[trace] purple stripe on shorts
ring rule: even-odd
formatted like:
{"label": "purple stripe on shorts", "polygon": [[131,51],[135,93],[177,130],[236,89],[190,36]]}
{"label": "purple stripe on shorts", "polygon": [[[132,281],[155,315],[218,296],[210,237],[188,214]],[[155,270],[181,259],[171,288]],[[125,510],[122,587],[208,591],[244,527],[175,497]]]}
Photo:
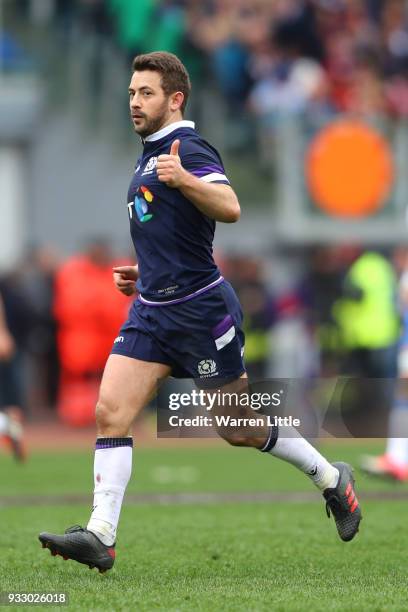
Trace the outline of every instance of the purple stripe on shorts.
{"label": "purple stripe on shorts", "polygon": [[218,173],[224,175],[225,175],[225,173],[224,169],[218,166],[204,166],[206,167],[201,167],[190,171],[193,175],[198,176],[203,176],[214,173]]}
{"label": "purple stripe on shorts", "polygon": [[183,297],[176,299],[168,301],[158,302],[146,300],[142,295],[139,295],[138,300],[145,305],[153,307],[160,307],[173,305],[185,302],[198,296],[215,287],[220,284],[224,281],[224,277],[220,276],[217,280],[193,293]]}
{"label": "purple stripe on shorts", "polygon": [[98,438],[96,441],[95,450],[101,450],[120,447],[127,447],[125,446],[133,447],[133,438],[129,437],[124,438]]}
{"label": "purple stripe on shorts", "polygon": [[233,320],[231,315],[227,315],[225,318],[212,329],[212,335],[214,339],[217,339],[227,332],[233,325]]}

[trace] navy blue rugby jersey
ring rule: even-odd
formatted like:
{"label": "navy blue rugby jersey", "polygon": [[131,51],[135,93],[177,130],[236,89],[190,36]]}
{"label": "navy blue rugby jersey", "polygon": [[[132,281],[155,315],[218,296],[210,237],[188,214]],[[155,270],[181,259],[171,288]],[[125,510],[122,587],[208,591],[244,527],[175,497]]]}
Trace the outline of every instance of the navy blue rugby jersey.
{"label": "navy blue rugby jersey", "polygon": [[158,155],[169,154],[173,140],[180,139],[179,157],[184,168],[203,181],[229,184],[220,156],[216,150],[197,134],[193,122],[183,120],[165,127],[145,139],[142,157],[138,160],[128,193],[128,206],[131,234],[137,257],[140,275],[137,286],[144,303],[173,301],[193,294],[218,281],[220,273],[213,259],[213,244],[215,221],[202,214],[177,188],[171,188],[158,180],[156,167]]}

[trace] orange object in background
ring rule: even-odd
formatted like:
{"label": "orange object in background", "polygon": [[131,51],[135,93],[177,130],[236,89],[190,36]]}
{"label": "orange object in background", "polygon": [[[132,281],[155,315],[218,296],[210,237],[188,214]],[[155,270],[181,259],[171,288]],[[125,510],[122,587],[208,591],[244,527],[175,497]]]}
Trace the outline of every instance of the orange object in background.
{"label": "orange object in background", "polygon": [[105,266],[95,265],[87,256],[78,256],[66,262],[57,273],[55,295],[54,312],[58,327],[58,345],[61,367],[71,373],[83,374],[102,370],[110,351],[113,341],[126,317],[130,301],[115,289],[112,278],[112,262]]}
{"label": "orange object in background", "polygon": [[361,122],[354,120],[340,120],[321,130],[312,141],[306,154],[305,169],[307,184],[315,204],[325,212],[335,216],[348,217],[363,217],[377,212],[385,203],[392,189],[394,176],[394,166],[392,153],[386,139],[374,129]]}
{"label": "orange object in background", "polygon": [[107,246],[102,242],[90,243],[86,253],[71,258],[62,265],[56,274],[54,308],[54,313],[57,324],[57,339],[61,370],[58,398],[58,413],[63,422],[72,426],[83,426],[94,422],[94,410],[101,376],[115,338],[127,316],[128,310],[132,299],[124,296],[114,287],[112,269],[113,265],[125,265],[131,263],[114,261]]}
{"label": "orange object in background", "polygon": [[95,406],[98,398],[100,382],[100,374],[93,377],[83,377],[79,375],[70,376],[69,374],[62,372],[59,387],[58,402],[57,406],[58,410],[58,416],[63,423],[72,427],[86,427],[95,424]]}

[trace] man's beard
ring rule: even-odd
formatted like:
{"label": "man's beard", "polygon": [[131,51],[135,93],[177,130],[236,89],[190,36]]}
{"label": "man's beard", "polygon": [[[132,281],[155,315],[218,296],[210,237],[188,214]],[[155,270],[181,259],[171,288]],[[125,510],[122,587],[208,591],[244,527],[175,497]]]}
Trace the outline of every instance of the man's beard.
{"label": "man's beard", "polygon": [[144,127],[139,130],[135,127],[135,130],[143,139],[160,130],[160,129],[166,121],[167,117],[167,102],[165,102],[155,117],[147,118],[146,115],[142,115],[145,120]]}

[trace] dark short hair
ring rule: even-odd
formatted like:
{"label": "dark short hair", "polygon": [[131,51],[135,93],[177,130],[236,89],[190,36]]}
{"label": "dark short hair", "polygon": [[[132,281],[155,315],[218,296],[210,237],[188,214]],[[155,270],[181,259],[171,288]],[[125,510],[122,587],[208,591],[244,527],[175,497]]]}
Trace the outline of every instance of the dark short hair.
{"label": "dark short hair", "polygon": [[186,106],[191,89],[191,84],[189,75],[184,65],[176,55],[168,52],[161,51],[136,56],[133,61],[132,66],[133,72],[148,70],[158,72],[161,76],[161,84],[164,92],[167,96],[180,90],[184,95],[184,99],[180,109],[183,114]]}

